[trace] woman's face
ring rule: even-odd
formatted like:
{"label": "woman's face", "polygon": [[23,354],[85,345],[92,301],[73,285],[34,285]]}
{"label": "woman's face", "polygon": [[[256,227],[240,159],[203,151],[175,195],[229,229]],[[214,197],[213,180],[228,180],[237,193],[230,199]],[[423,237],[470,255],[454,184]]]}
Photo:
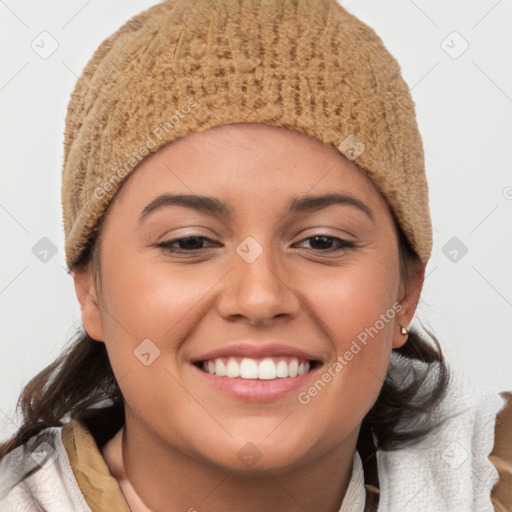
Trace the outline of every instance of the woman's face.
{"label": "woman's face", "polygon": [[101,232],[101,290],[96,289],[90,269],[75,271],[76,290],[82,307],[82,323],[92,338],[105,342],[116,379],[125,399],[127,418],[159,445],[231,469],[257,468],[279,470],[305,464],[344,446],[354,447],[361,421],[376,400],[384,380],[392,348],[406,342],[399,325],[409,325],[416,307],[424,275],[424,265],[417,266],[408,285],[400,280],[398,240],[388,207],[373,185],[341,153],[301,134],[274,126],[245,123],[218,127],[186,136],[152,155],[131,175],[112,204]]}

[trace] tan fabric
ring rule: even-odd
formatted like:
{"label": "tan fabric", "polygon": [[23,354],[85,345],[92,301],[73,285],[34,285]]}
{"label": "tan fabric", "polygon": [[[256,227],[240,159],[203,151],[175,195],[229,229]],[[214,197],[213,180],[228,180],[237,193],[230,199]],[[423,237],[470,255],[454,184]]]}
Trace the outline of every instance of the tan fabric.
{"label": "tan fabric", "polygon": [[[62,440],[68,454],[75,477],[92,512],[114,511],[119,512],[131,512],[116,480],[110,473],[107,465],[95,440],[86,426],[81,422],[71,419],[69,423],[65,424],[62,431]],[[506,399],[506,405],[497,417],[495,429],[495,439],[494,446],[489,458],[499,472],[499,480],[491,492],[491,499],[495,512],[512,512],[512,392],[504,392],[500,394]],[[367,502],[366,511],[371,510],[371,504]]]}
{"label": "tan fabric", "polygon": [[490,455],[489,459],[497,469],[499,474],[499,481],[492,490],[491,497],[495,512],[499,512],[512,511],[512,392],[503,392],[501,394],[507,401],[503,410],[498,414],[495,429],[495,438],[493,450]]}
{"label": "tan fabric", "polygon": [[62,440],[68,454],[75,477],[87,503],[92,512],[104,512],[108,511],[123,512],[131,512],[116,480],[110,473],[107,465],[97,445],[95,440],[86,426],[75,419],[71,419],[69,423],[65,424],[62,430]]}

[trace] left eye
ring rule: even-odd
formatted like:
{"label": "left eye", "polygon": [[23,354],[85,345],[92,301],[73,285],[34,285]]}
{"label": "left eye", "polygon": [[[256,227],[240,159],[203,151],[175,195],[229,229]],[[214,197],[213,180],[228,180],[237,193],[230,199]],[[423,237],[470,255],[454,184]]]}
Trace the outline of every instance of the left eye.
{"label": "left eye", "polygon": [[[163,248],[169,252],[191,252],[204,250],[208,248],[202,246],[202,243],[206,241],[216,243],[218,243],[207,237],[201,236],[191,236],[163,242],[157,246]],[[325,235],[317,235],[303,239],[300,243],[303,243],[307,241],[314,241],[313,245],[319,245],[319,248],[311,247],[313,250],[317,250],[321,252],[339,251],[354,248],[355,244],[352,242],[336,237]],[[333,248],[333,244],[339,246]],[[175,244],[179,245],[177,248]]]}
{"label": "left eye", "polygon": [[[343,250],[350,249],[355,247],[355,243],[347,240],[332,236],[319,234],[305,239],[301,241],[301,243],[307,241],[313,240],[317,241],[313,245],[321,242],[317,245],[324,246],[323,249],[316,249],[322,252],[340,251]],[[337,243],[338,247],[336,248],[329,247],[325,247],[325,244],[332,245],[333,241]]]}

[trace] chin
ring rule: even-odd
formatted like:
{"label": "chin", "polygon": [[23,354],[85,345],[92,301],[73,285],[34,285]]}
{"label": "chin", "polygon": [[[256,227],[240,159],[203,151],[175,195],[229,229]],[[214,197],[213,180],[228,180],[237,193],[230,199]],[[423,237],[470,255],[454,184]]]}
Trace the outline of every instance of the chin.
{"label": "chin", "polygon": [[293,468],[306,455],[305,451],[309,449],[308,437],[305,433],[303,442],[284,443],[286,436],[271,438],[274,434],[266,438],[260,435],[257,439],[246,436],[239,437],[215,443],[215,448],[207,454],[203,445],[202,456],[207,458],[214,464],[220,466],[225,470],[239,473],[256,475],[260,473],[265,474],[269,471],[279,473]]}

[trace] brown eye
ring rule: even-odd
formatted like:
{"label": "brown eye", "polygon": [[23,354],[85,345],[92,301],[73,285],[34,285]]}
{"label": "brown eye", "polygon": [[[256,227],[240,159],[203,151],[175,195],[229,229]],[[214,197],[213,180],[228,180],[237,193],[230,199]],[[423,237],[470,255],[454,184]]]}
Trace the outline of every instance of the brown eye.
{"label": "brown eye", "polygon": [[202,245],[204,241],[208,241],[215,242],[207,237],[195,235],[163,242],[157,246],[164,249],[168,252],[196,252],[205,250],[208,247],[203,247]]}
{"label": "brown eye", "polygon": [[[325,235],[317,235],[304,239],[301,243],[310,240],[314,241],[311,245],[313,250],[318,250],[321,252],[332,252],[354,248],[355,244],[352,242],[336,237]],[[333,248],[333,243],[338,246]]]}

